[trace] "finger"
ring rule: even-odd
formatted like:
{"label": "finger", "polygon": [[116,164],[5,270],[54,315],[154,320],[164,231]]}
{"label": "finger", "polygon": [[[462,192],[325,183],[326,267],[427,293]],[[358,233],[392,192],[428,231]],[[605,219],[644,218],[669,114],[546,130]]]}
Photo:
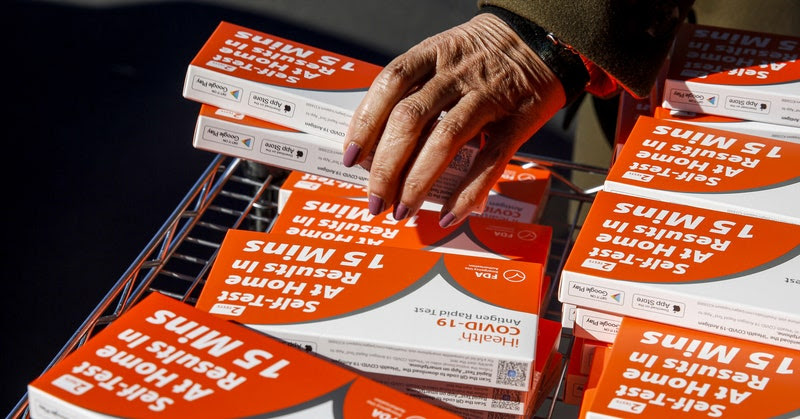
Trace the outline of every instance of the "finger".
{"label": "finger", "polygon": [[454,85],[454,80],[444,77],[434,77],[417,91],[400,101],[392,111],[374,153],[371,165],[368,189],[372,212],[382,212],[385,207],[394,203],[395,197],[404,183],[405,173],[419,151],[420,139],[436,121],[440,114],[456,100],[459,94]]}
{"label": "finger", "polygon": [[496,117],[495,113],[486,101],[481,99],[475,94],[468,94],[459,101],[433,128],[430,134],[422,146],[408,171],[398,201],[406,208],[419,208],[436,182],[448,168],[451,163],[464,145],[479,134],[482,127]]}
{"label": "finger", "polygon": [[442,208],[440,220],[440,226],[445,227],[462,222],[470,213],[481,210],[487,199],[491,189],[501,176],[505,168],[520,146],[540,128],[541,123],[534,118],[528,118],[517,115],[488,124],[483,130],[486,140],[481,150],[477,155],[469,172],[457,189]]}
{"label": "finger", "polygon": [[[430,74],[435,67],[435,57],[422,48],[412,48],[409,52],[397,57],[385,67],[377,76],[354,112],[348,127],[343,145],[343,163],[346,167],[350,167],[363,160],[374,147],[394,106]],[[369,151],[364,154],[363,150]]]}

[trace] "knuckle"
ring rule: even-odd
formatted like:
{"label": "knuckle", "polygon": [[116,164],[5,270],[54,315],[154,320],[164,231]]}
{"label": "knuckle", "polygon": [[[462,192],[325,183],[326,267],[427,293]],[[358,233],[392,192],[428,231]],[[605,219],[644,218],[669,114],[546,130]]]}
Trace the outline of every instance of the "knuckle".
{"label": "knuckle", "polygon": [[414,81],[414,71],[409,63],[408,63],[403,59],[399,59],[392,62],[381,71],[376,78],[373,83],[380,91],[385,92],[393,91]]}
{"label": "knuckle", "polygon": [[376,160],[375,162],[374,160],[370,169],[370,182],[371,186],[378,185],[387,185],[392,181],[393,177],[393,171],[381,160]]}
{"label": "knuckle", "polygon": [[427,113],[427,106],[414,96],[411,96],[404,99],[397,103],[397,104],[392,111],[390,119],[400,128],[404,128],[409,129],[419,124]]}
{"label": "knuckle", "polygon": [[477,191],[471,188],[467,188],[460,193],[456,199],[456,202],[453,208],[457,208],[464,209],[460,212],[466,212],[473,209],[477,207],[479,203],[483,201],[481,194]]}
{"label": "knuckle", "polygon": [[403,185],[403,197],[415,201],[420,197],[425,195],[427,193],[428,187],[427,183],[421,179],[413,178],[407,178]]}
{"label": "knuckle", "polygon": [[462,136],[465,129],[465,124],[462,120],[450,117],[452,118],[444,118],[437,123],[432,134],[436,139],[437,142],[443,145],[452,145],[457,143],[458,139]]}
{"label": "knuckle", "polygon": [[381,75],[389,80],[397,80],[406,82],[411,80],[414,73],[413,67],[409,61],[402,56],[388,64],[381,73]]}
{"label": "knuckle", "polygon": [[369,131],[374,131],[378,129],[379,125],[377,121],[376,116],[371,113],[367,112],[359,112],[354,114],[351,121],[351,125],[355,127]]}

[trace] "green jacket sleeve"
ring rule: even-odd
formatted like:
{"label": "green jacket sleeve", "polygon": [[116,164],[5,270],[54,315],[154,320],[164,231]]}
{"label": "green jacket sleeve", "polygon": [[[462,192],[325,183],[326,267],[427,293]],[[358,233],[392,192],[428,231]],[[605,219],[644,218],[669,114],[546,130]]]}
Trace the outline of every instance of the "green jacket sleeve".
{"label": "green jacket sleeve", "polygon": [[677,30],[685,19],[694,0],[585,0],[575,1],[553,0],[478,0],[478,6],[493,5],[507,10],[532,21],[552,33],[561,41],[569,45],[611,76],[627,90],[638,96],[647,96],[654,85],[661,67],[666,58]]}

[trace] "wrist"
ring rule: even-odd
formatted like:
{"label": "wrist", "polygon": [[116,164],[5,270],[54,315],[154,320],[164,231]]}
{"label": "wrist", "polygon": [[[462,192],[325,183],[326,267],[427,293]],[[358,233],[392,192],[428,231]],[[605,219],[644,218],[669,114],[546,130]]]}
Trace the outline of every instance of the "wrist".
{"label": "wrist", "polygon": [[553,35],[531,21],[521,17],[507,10],[494,6],[484,6],[478,13],[490,13],[498,17],[514,30],[517,34],[537,55],[552,72],[560,82],[564,91],[566,98],[565,106],[573,102],[583,93],[590,81],[590,75],[580,55],[569,46],[561,42]]}

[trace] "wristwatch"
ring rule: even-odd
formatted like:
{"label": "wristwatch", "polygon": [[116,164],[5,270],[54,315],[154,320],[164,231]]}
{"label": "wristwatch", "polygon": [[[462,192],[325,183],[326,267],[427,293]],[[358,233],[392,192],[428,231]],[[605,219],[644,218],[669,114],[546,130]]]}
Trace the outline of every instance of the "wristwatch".
{"label": "wristwatch", "polygon": [[531,21],[502,8],[494,6],[483,6],[478,13],[491,13],[497,16],[510,26],[522,39],[543,61],[553,72],[560,81],[566,96],[565,106],[569,105],[583,93],[590,80],[590,76],[580,55],[569,46],[559,41],[557,37]]}

